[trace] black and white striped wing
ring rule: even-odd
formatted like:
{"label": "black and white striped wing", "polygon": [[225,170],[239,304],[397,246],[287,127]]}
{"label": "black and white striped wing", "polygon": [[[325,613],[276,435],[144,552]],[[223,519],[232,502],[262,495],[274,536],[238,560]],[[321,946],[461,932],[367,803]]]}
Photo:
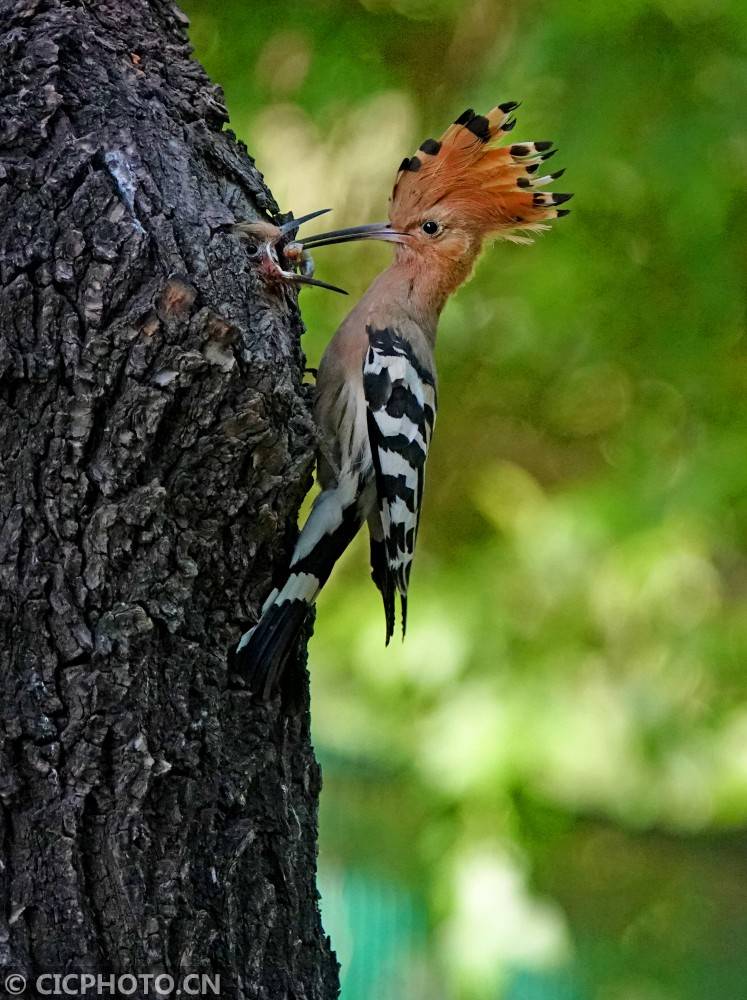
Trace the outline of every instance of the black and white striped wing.
{"label": "black and white striped wing", "polygon": [[392,634],[394,589],[400,593],[402,613],[403,635],[406,628],[407,591],[423,494],[425,465],[436,414],[436,392],[434,376],[420,362],[407,342],[389,329],[377,330],[368,328],[369,346],[363,366],[363,377],[369,438],[375,474],[378,506],[384,540],[378,543],[372,533],[371,549],[373,577],[383,595],[387,620],[387,643]]}

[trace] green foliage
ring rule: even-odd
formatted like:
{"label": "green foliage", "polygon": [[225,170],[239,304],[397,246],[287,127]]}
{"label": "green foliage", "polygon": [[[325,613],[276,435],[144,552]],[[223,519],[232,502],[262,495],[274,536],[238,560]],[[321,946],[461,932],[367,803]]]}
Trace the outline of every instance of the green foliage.
{"label": "green foliage", "polygon": [[[747,821],[747,571],[745,298],[747,196],[747,6],[678,0],[528,2],[489,0],[326,0],[264,4],[189,2],[196,52],[225,90],[233,127],[247,143],[285,211],[334,206],[333,226],[382,219],[396,164],[428,135],[437,134],[464,108],[521,99],[516,138],[554,138],[575,211],[530,247],[496,244],[445,311],[439,336],[440,407],[412,588],[409,640],[383,651],[383,616],[367,573],[365,544],[353,546],[322,596],[311,654],[316,739],[328,759],[321,856],[328,870],[363,870],[417,893],[427,910],[440,993],[425,976],[422,996],[658,1000],[738,996],[747,971],[741,952],[746,913],[734,901],[747,879],[734,839]],[[365,245],[317,251],[317,272],[358,295],[389,256],[386,249]],[[309,361],[313,366],[349,303],[313,290],[302,293]],[[346,997],[379,996],[358,983]]]}

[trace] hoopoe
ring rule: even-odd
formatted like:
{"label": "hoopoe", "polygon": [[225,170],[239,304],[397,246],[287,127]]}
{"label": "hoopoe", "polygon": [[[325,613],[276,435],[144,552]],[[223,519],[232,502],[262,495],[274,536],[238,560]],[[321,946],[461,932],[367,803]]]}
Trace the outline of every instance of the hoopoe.
{"label": "hoopoe", "polygon": [[334,231],[300,240],[306,250],[354,240],[382,240],[395,244],[394,263],[378,276],[338,329],[321,360],[316,386],[315,416],[320,434],[318,477],[321,488],[296,544],[285,583],[268,595],[258,624],[240,638],[236,663],[254,692],[268,698],[294,649],[307,613],[336,562],[365,521],[369,527],[371,574],[383,598],[387,645],[395,625],[395,594],[399,594],[403,637],[407,622],[407,593],[423,495],[425,465],[434,426],[437,402],[434,351],[439,316],[448,298],[469,276],[487,237],[500,237],[520,243],[532,242],[526,234],[549,228],[546,223],[569,213],[558,207],[572,196],[538,191],[564,172],[541,174],[540,166],[555,153],[551,142],[538,141],[498,144],[517,122],[510,115],[519,105],[509,101],[482,115],[468,109],[438,139],[428,139],[399,168],[390,202],[389,221]]}

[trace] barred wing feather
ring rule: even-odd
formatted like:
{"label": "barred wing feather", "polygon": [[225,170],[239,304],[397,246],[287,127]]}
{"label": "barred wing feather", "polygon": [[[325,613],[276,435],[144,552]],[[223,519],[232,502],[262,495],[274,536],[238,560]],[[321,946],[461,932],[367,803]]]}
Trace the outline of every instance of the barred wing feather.
{"label": "barred wing feather", "polygon": [[392,617],[387,606],[387,596],[398,590],[401,599],[403,636],[406,628],[407,591],[422,501],[425,465],[436,414],[436,393],[434,377],[417,358],[409,344],[390,329],[377,330],[368,328],[369,345],[363,368],[369,439],[376,481],[378,508],[384,540],[378,544],[372,534],[372,565],[374,581],[382,592],[387,612],[387,643],[392,634]]}

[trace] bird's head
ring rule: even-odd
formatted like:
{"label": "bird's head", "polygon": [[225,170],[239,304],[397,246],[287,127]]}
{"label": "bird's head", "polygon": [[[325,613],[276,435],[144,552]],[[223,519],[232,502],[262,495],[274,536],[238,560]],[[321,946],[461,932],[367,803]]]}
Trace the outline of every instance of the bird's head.
{"label": "bird's head", "polygon": [[420,261],[420,266],[433,267],[442,272],[451,271],[454,287],[467,276],[486,238],[495,237],[522,243],[531,242],[531,234],[549,228],[547,223],[569,213],[557,207],[570,199],[571,195],[546,193],[538,190],[561,176],[563,170],[544,175],[540,166],[554,154],[551,141],[530,141],[501,145],[501,141],[517,123],[510,115],[519,105],[512,101],[496,107],[484,116],[467,109],[438,140],[426,139],[413,156],[402,160],[391,196],[388,222],[350,228],[314,236],[301,241],[307,248],[364,239],[384,240],[396,244],[399,261]]}
{"label": "bird's head", "polygon": [[308,252],[299,241],[291,238],[303,223],[326,213],[330,209],[323,209],[278,225],[262,220],[232,224],[228,228],[242,238],[244,249],[249,265],[266,284],[278,287],[285,285],[313,285],[345,294],[344,290],[319,280],[313,277],[313,262]]}

